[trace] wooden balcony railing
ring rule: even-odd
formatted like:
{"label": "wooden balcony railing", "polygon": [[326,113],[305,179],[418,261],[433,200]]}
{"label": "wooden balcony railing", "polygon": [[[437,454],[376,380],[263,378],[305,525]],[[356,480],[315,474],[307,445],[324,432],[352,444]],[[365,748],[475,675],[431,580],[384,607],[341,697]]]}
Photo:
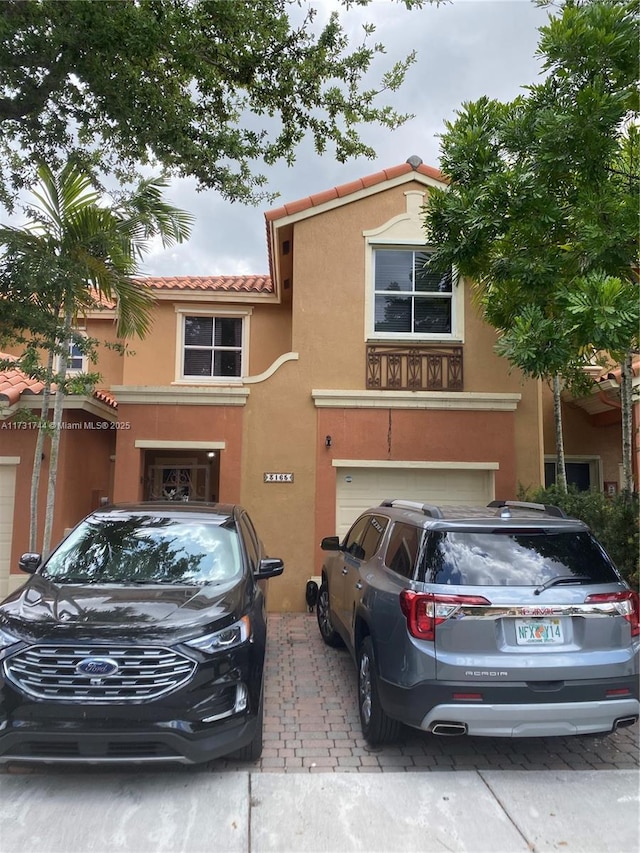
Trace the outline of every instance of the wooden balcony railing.
{"label": "wooden balcony railing", "polygon": [[370,390],[454,391],[463,391],[463,359],[461,346],[367,346],[367,365],[366,388]]}

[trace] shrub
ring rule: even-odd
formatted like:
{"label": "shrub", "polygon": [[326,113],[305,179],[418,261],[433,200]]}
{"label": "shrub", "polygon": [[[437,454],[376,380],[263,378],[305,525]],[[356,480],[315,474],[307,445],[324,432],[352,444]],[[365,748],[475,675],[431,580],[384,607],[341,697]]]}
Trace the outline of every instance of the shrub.
{"label": "shrub", "polygon": [[634,588],[638,588],[640,576],[639,498],[637,493],[623,492],[610,497],[600,492],[590,491],[580,491],[572,487],[565,495],[556,485],[545,489],[530,490],[521,495],[521,499],[559,506],[570,516],[577,518],[586,523],[608,553],[622,575]]}

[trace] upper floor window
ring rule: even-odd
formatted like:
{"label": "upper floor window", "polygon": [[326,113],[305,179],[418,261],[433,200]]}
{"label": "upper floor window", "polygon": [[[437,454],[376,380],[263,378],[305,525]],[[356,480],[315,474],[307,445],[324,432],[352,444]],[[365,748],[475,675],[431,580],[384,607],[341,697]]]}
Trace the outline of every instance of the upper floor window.
{"label": "upper floor window", "polygon": [[[68,349],[66,374],[71,375],[88,372],[88,357],[85,355],[78,339],[84,338],[85,334],[83,330],[73,330],[74,339],[70,340],[68,344]],[[56,370],[60,372],[61,366],[61,358],[58,357],[56,363]]]}
{"label": "upper floor window", "polygon": [[451,337],[455,327],[455,301],[453,297],[453,277],[451,269],[444,274],[431,272],[427,267],[430,256],[429,251],[403,248],[377,248],[373,253],[374,320],[373,325],[374,338],[420,339]]}
{"label": "upper floor window", "polygon": [[182,373],[183,377],[225,378],[240,378],[242,374],[243,336],[243,318],[235,316],[208,316],[183,315],[183,336]]}

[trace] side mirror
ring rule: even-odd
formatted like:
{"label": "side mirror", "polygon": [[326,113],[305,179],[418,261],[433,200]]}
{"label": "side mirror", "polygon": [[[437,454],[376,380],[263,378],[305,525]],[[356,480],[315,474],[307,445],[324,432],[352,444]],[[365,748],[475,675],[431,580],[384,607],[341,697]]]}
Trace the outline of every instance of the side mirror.
{"label": "side mirror", "polygon": [[327,551],[337,551],[341,550],[340,545],[340,541],[338,536],[331,536],[327,537],[324,537],[321,542],[321,549]]}
{"label": "side mirror", "polygon": [[37,570],[41,562],[41,555],[37,553],[24,553],[19,560],[19,569],[24,572],[30,574],[34,574]]}
{"label": "side mirror", "polygon": [[265,558],[260,561],[258,569],[254,574],[255,580],[262,580],[281,575],[284,569],[284,564],[282,560],[278,558]]}

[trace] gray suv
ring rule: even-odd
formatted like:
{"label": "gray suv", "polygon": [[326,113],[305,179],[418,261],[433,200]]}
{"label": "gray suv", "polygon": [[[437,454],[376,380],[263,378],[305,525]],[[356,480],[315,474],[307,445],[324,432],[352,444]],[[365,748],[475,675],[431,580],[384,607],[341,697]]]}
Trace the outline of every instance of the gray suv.
{"label": "gray suv", "polygon": [[320,545],[326,553],[316,608],[321,636],[329,646],[346,645],[357,663],[359,709],[363,734],[372,746],[394,740],[402,723],[434,734],[518,737],[605,733],[636,722],[640,711],[638,682],[640,638],[638,594],[630,589],[584,523],[568,517],[557,507],[511,501],[494,501],[487,507],[438,507],[402,500],[388,500],[360,515],[341,544],[337,536],[325,537]]}

